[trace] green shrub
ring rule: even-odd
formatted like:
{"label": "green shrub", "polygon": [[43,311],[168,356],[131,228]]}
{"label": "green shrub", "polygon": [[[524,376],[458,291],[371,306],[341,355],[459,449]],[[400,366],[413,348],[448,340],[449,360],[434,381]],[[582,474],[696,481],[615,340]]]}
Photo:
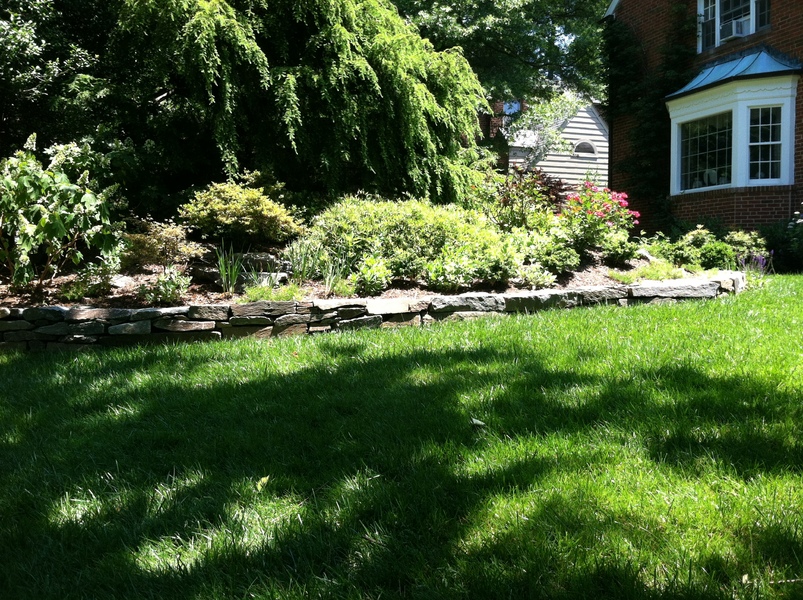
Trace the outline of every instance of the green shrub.
{"label": "green shrub", "polygon": [[686,274],[683,269],[677,267],[665,260],[660,259],[652,261],[648,264],[633,270],[623,272],[612,270],[607,274],[613,279],[626,284],[631,284],[642,279],[653,280],[657,280],[676,279],[683,278]]}
{"label": "green shrub", "polygon": [[244,243],[263,244],[281,243],[298,235],[301,229],[286,207],[271,198],[283,198],[281,183],[269,188],[253,188],[229,181],[225,183],[213,183],[204,190],[196,193],[190,201],[179,208],[179,215],[204,235],[219,238],[238,239]]}
{"label": "green shrub", "polygon": [[757,232],[731,231],[724,236],[723,241],[729,245],[733,250],[737,258],[744,258],[750,256],[767,255],[767,241]]}
{"label": "green shrub", "polygon": [[4,269],[15,283],[24,285],[37,278],[41,285],[46,276],[55,276],[67,263],[80,264],[87,248],[109,248],[114,240],[103,195],[97,195],[86,187],[87,172],[75,184],[56,166],[46,170],[34,155],[35,136],[31,136],[23,149],[0,163],[0,269]]}
{"label": "green shrub", "polygon": [[604,236],[600,244],[603,262],[611,266],[623,266],[630,260],[636,257],[638,248],[638,244],[634,242],[630,241],[628,234],[623,231],[615,231]]}
{"label": "green shrub", "polygon": [[290,283],[291,284],[276,287],[272,286],[249,286],[245,288],[244,295],[238,302],[244,303],[262,301],[282,301],[301,300],[305,296],[304,292],[298,284]]}
{"label": "green shrub", "polygon": [[520,255],[519,263],[537,263],[552,273],[556,275],[576,269],[580,263],[580,255],[572,246],[567,234],[564,230],[558,227],[554,227],[547,233],[532,233],[521,230],[513,232],[512,240]]}
{"label": "green shrub", "polygon": [[482,209],[499,228],[505,231],[521,228],[531,231],[546,231],[553,226],[555,215],[558,211],[561,201],[561,194],[567,189],[563,182],[546,174],[542,170],[528,171],[514,168],[508,175],[496,185],[496,193],[483,204]]}
{"label": "green shrub", "polygon": [[317,217],[304,237],[295,242],[287,257],[294,256],[299,264],[315,264],[316,276],[321,276],[321,266],[337,257],[353,274],[369,256],[384,263],[393,278],[426,279],[442,289],[455,289],[479,279],[495,282],[507,280],[515,267],[516,257],[512,244],[480,212],[451,206],[435,206],[420,200],[392,201],[362,197],[350,197],[344,199]]}
{"label": "green shrub", "polygon": [[555,283],[556,279],[555,275],[536,263],[537,264],[521,265],[516,272],[517,277],[521,280],[524,286],[533,290],[551,287]]}
{"label": "green shrub", "polygon": [[699,250],[699,265],[705,269],[731,269],[736,267],[736,254],[734,250],[730,245],[723,241],[718,241],[706,242]]}
{"label": "green shrub", "polygon": [[122,246],[117,245],[101,253],[96,262],[92,262],[77,271],[76,278],[61,290],[61,296],[67,301],[78,301],[85,297],[93,297],[108,294],[112,287],[112,279],[121,271],[121,258]]}
{"label": "green shrub", "polygon": [[179,269],[174,266],[168,266],[163,274],[159,275],[155,283],[149,286],[141,286],[138,292],[139,296],[148,303],[153,305],[166,304],[176,304],[180,303],[183,295],[187,293],[191,281],[189,277],[184,275]]}
{"label": "green shrub", "polygon": [[188,228],[170,221],[160,222],[148,218],[135,221],[133,227],[140,231],[123,234],[123,249],[121,259],[121,269],[126,272],[134,272],[148,265],[157,265],[165,268],[171,265],[186,265],[193,259],[203,256],[204,252],[203,245],[187,240]]}
{"label": "green shrub", "polygon": [[393,276],[384,259],[368,256],[359,265],[356,272],[351,275],[351,279],[357,293],[370,296],[378,295],[387,288]]}

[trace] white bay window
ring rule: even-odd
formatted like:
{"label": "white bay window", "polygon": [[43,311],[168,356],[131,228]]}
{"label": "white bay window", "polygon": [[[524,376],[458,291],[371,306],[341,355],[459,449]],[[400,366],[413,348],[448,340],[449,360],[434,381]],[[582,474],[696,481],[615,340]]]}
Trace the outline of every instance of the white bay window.
{"label": "white bay window", "polygon": [[731,81],[668,99],[667,104],[672,123],[671,166],[671,194],[690,193],[715,189],[773,185],[791,185],[794,181],[795,102],[798,74],[783,75]]}

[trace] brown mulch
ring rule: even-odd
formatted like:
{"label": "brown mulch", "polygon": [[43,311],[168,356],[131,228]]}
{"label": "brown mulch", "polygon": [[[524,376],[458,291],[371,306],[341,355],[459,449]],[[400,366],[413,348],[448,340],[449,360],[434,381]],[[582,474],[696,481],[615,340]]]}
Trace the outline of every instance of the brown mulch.
{"label": "brown mulch", "polygon": [[[4,282],[0,282],[0,307],[25,307],[47,305],[76,306],[90,306],[102,308],[139,308],[149,306],[138,294],[139,287],[153,283],[161,272],[160,268],[154,267],[141,273],[122,276],[118,282],[119,287],[115,287],[107,296],[66,300],[59,291],[73,279],[74,275],[60,276],[45,282],[42,288],[32,287],[25,291],[17,291]],[[607,276],[610,268],[602,264],[598,257],[592,257],[576,271],[560,277],[554,287],[558,289],[568,289],[586,286],[611,285],[617,282]],[[194,283],[181,300],[184,305],[233,304],[242,296],[222,293],[217,285],[209,283],[203,284]],[[405,297],[416,298],[443,294],[428,289],[414,282],[397,282],[395,286],[381,293],[381,298],[394,298]],[[324,288],[320,283],[310,282],[304,288],[308,298],[324,297]],[[471,290],[460,291],[511,292],[521,291],[521,288],[477,286]],[[628,268],[635,268],[647,261],[635,260],[629,263]]]}

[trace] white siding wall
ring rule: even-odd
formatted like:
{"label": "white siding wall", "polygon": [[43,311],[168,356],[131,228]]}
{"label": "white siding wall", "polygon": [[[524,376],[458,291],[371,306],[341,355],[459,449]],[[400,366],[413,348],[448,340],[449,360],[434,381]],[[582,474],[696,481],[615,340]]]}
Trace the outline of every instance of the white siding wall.
{"label": "white siding wall", "polygon": [[[579,142],[590,142],[596,151],[596,155],[567,153],[558,153],[550,154],[535,165],[553,177],[557,177],[572,185],[579,185],[584,179],[587,172],[596,173],[596,181],[603,186],[608,186],[608,167],[609,153],[608,130],[607,125],[593,106],[589,105],[581,110],[567,123],[562,132],[563,138],[570,143],[572,150]],[[527,158],[527,149],[511,146],[509,150],[509,162],[511,167],[522,164]]]}

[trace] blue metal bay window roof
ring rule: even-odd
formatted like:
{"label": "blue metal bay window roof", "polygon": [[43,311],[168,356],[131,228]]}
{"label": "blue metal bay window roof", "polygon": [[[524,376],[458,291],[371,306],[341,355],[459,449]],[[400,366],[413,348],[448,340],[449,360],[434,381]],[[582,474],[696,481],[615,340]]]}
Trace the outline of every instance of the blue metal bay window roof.
{"label": "blue metal bay window roof", "polygon": [[733,81],[799,73],[803,71],[800,62],[781,55],[764,47],[758,47],[737,55],[732,55],[722,60],[707,66],[688,84],[679,90],[667,96],[666,100],[672,100],[698,92]]}

